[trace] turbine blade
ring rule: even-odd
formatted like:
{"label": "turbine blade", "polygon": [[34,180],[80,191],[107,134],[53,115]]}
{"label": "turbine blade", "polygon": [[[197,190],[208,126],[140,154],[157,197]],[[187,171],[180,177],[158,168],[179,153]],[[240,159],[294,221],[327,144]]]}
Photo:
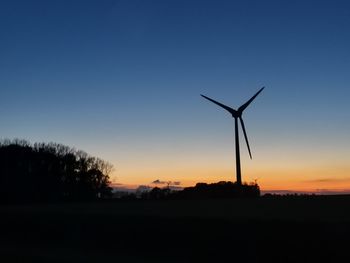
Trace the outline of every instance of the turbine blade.
{"label": "turbine blade", "polygon": [[233,109],[232,108],[225,105],[210,98],[201,94],[201,96],[210,101],[218,105],[228,111],[232,114],[233,114],[237,111]]}
{"label": "turbine blade", "polygon": [[250,157],[251,160],[252,158],[251,152],[248,139],[244,123],[243,119],[240,117],[239,117],[242,128],[246,142],[248,150]]}
{"label": "turbine blade", "polygon": [[238,112],[243,112],[249,105],[258,95],[265,87],[262,87],[254,96],[241,106],[238,108]]}

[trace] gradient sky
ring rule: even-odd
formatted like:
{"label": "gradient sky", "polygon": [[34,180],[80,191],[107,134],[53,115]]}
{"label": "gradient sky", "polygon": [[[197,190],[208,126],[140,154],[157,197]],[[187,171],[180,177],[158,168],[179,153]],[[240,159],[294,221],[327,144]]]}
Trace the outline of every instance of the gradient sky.
{"label": "gradient sky", "polygon": [[350,190],[350,1],[217,1],[166,0],[27,1],[0,1],[0,138],[23,138],[32,141],[57,142],[77,148],[111,162],[115,168],[112,178],[114,183],[129,187],[143,184],[148,185],[156,179],[178,181],[184,186],[192,185],[197,182],[213,182],[221,180],[235,180],[233,121],[229,114],[198,95],[203,94],[236,108],[246,101],[262,86],[267,87],[246,110],[244,116],[253,156],[251,161],[242,140],[241,152],[243,180],[250,182],[256,179],[263,190],[279,189],[317,191]]}

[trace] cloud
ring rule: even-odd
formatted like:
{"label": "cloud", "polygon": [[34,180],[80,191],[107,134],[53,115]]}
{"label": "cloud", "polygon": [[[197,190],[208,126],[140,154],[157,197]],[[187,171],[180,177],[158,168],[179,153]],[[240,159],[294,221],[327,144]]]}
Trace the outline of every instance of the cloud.
{"label": "cloud", "polygon": [[317,179],[306,180],[303,182],[319,183],[337,182],[350,182],[350,178],[319,178]]}
{"label": "cloud", "polygon": [[280,195],[295,194],[308,194],[327,195],[333,195],[350,194],[350,189],[336,189],[320,188],[322,189],[318,189],[307,191],[287,190],[282,190],[278,189],[274,190],[262,190],[261,193],[264,194],[276,194]]}
{"label": "cloud", "polygon": [[155,179],[152,183],[151,181],[151,184],[162,185],[177,186],[181,185],[181,182],[179,181],[162,181],[158,179],[156,181]]}
{"label": "cloud", "polygon": [[183,187],[177,186],[170,186],[170,189],[175,191],[179,191],[185,189]]}
{"label": "cloud", "polygon": [[155,179],[152,183],[151,181],[151,184],[158,184],[161,185],[166,184],[168,183],[164,181],[160,181],[158,178],[156,181]]}
{"label": "cloud", "polygon": [[350,194],[350,189],[316,189],[316,193],[321,194],[329,195],[344,194]]}
{"label": "cloud", "polygon": [[276,189],[278,190],[263,190],[262,189],[261,194],[268,194],[266,193],[273,194],[283,195],[290,194],[311,194],[315,192],[308,191],[304,191],[290,190]]}

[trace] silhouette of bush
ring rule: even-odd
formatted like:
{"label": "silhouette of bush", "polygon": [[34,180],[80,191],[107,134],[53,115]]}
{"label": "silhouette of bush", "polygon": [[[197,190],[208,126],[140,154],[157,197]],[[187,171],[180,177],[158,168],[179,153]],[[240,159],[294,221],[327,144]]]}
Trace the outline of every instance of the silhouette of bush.
{"label": "silhouette of bush", "polygon": [[109,178],[109,174],[112,169],[112,165],[100,159],[93,157],[82,151],[78,151],[63,145],[55,143],[36,143],[32,146],[28,141],[15,139],[14,141],[6,140],[0,142],[0,203],[17,202],[50,201],[71,200],[91,200],[99,198],[105,198],[111,196],[111,191]]}
{"label": "silhouette of bush", "polygon": [[157,187],[148,192],[144,192],[140,197],[142,199],[150,199],[154,200],[167,199],[205,199],[226,198],[249,197],[260,197],[260,190],[259,186],[255,183],[251,183],[249,184],[245,183],[241,185],[232,182],[220,181],[221,182],[209,184],[205,183],[198,183],[193,187],[189,187],[182,189],[184,190],[176,191],[172,190],[168,187],[161,188]]}
{"label": "silhouette of bush", "polygon": [[217,183],[208,184],[204,183],[198,183],[193,187],[189,187],[185,188],[181,191],[175,192],[174,196],[178,198],[192,199],[207,198],[225,198],[248,197],[260,197],[260,190],[259,186],[255,183],[251,183],[249,184],[245,183],[241,185],[228,181],[221,181]]}

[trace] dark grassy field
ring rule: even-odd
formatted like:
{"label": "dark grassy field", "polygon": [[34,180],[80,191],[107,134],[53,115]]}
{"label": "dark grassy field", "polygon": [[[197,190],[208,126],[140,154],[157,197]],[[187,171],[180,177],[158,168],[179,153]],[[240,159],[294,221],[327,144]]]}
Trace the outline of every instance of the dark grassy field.
{"label": "dark grassy field", "polygon": [[349,246],[350,242],[350,196],[320,196],[318,197],[297,197],[221,200],[119,201],[87,204],[19,205],[2,205],[0,211],[1,232],[0,237],[0,262],[350,262]]}

